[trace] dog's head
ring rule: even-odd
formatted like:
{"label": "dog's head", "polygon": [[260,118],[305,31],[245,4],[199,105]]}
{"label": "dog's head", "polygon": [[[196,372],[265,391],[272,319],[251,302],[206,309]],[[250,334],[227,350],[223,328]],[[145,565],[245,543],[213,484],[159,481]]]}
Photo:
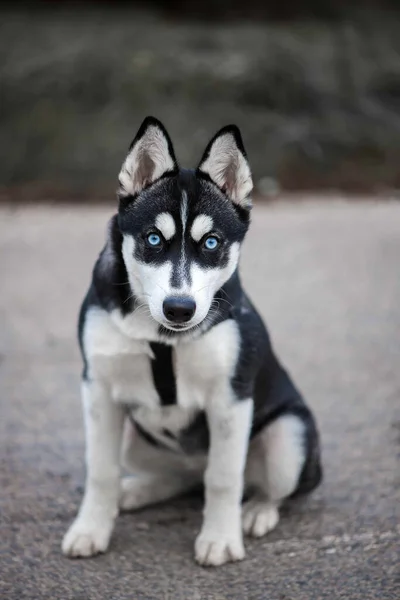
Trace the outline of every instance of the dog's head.
{"label": "dog's head", "polygon": [[248,227],[251,203],[249,197],[252,187],[251,175],[239,130],[236,126],[228,126],[219,131],[209,143],[197,169],[190,171],[178,167],[171,141],[163,125],[156,119],[149,117],[144,121],[131,145],[119,176],[119,195],[120,203],[118,221],[123,237],[122,252],[131,287],[136,297],[148,306],[152,317],[167,330],[184,332],[199,325],[213,312],[213,299],[216,293],[228,280],[237,268],[241,243]]}

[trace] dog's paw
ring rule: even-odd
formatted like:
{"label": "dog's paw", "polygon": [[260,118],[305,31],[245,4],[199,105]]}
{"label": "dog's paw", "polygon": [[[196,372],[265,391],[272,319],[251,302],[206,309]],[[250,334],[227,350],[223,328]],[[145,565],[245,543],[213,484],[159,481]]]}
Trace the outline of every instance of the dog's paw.
{"label": "dog's paw", "polygon": [[279,514],[277,506],[266,501],[254,499],[256,500],[251,500],[244,504],[243,509],[243,516],[242,518],[243,530],[246,534],[255,537],[261,537],[276,527],[279,521]]}
{"label": "dog's paw", "polygon": [[219,566],[227,562],[243,560],[245,556],[243,541],[241,536],[232,537],[213,535],[209,535],[200,533],[195,542],[195,558],[198,563],[203,566]]}
{"label": "dog's paw", "polygon": [[100,553],[104,553],[108,548],[113,526],[113,521],[97,524],[92,522],[86,523],[78,518],[72,525],[65,535],[62,542],[62,550],[65,555],[71,557],[90,557]]}

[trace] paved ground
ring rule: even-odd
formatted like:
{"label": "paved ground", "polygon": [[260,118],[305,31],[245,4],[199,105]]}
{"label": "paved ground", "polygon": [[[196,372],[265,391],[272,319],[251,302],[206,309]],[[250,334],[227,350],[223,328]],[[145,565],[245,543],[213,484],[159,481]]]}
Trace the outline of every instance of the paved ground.
{"label": "paved ground", "polygon": [[268,321],[277,348],[316,411],[322,433],[326,482],[306,503],[290,506],[277,529],[264,540],[247,542],[247,560],[215,570],[200,569],[192,560],[192,544],[200,523],[201,500],[193,497],[119,518],[109,554],[96,559],[71,561],[60,555],[60,539],[78,507],[83,485],[83,435],[78,394],[80,363],[75,340],[75,316],[112,209],[83,207],[0,209],[0,353],[1,414],[0,431],[0,597],[5,600],[41,599],[62,600],[157,600],[248,600],[394,599],[400,597],[399,563],[400,327],[400,204],[327,203],[257,207],[243,262],[244,277],[256,303]]}

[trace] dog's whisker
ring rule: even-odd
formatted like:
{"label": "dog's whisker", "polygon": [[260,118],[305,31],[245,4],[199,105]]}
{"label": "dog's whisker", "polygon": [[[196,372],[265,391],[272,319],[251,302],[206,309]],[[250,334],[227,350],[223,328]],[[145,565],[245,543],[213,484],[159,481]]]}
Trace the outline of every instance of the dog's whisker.
{"label": "dog's whisker", "polygon": [[132,294],[128,296],[123,302],[124,304],[128,302],[130,300],[135,297],[135,294]]}
{"label": "dog's whisker", "polygon": [[229,301],[223,298],[218,298],[219,303],[220,302],[224,302],[229,305],[228,306],[232,308],[233,306],[233,304]]}
{"label": "dog's whisker", "polygon": [[163,286],[162,286],[156,281],[155,280],[156,285],[166,294],[166,296],[170,295],[168,293]]}

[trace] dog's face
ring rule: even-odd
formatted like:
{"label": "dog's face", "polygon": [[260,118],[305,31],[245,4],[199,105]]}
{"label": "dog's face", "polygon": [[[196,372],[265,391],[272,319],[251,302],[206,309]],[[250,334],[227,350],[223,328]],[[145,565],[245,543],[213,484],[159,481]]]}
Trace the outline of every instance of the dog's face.
{"label": "dog's face", "polygon": [[133,142],[119,176],[120,188],[119,226],[123,235],[122,252],[132,291],[141,303],[147,305],[153,318],[165,329],[178,332],[188,331],[202,323],[218,308],[213,301],[215,294],[237,269],[241,245],[248,226],[250,206],[249,194],[252,188],[251,175],[238,128],[232,126],[222,129],[209,143],[197,171],[179,170],[169,136],[160,122],[152,118],[146,118]]}

